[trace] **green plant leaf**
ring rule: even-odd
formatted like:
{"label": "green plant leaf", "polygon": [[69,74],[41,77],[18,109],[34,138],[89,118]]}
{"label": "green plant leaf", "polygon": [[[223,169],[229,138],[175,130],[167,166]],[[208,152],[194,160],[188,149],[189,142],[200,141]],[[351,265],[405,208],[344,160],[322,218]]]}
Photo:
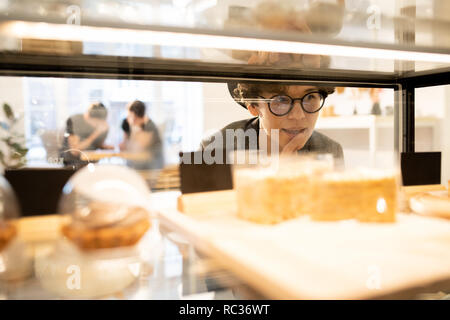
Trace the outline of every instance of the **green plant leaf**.
{"label": "green plant leaf", "polygon": [[14,120],[15,118],[14,113],[11,107],[6,103],[4,103],[3,106],[3,110],[6,116],[9,120]]}
{"label": "green plant leaf", "polygon": [[25,154],[28,150],[27,148],[16,142],[13,142],[11,137],[7,137],[9,138],[3,138],[2,141],[3,141],[11,148],[18,152]]}
{"label": "green plant leaf", "polygon": [[23,156],[21,153],[17,152],[13,152],[11,156],[11,160],[12,159],[16,160],[22,158]]}
{"label": "green plant leaf", "polygon": [[28,149],[24,147],[23,148],[20,144],[16,143],[14,143],[10,146],[15,149],[15,151],[23,155],[27,153],[28,151]]}

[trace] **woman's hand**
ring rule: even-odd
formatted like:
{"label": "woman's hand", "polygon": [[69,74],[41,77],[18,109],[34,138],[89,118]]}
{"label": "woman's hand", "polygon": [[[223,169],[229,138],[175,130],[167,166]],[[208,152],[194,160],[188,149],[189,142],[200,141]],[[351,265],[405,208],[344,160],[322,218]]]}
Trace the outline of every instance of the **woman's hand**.
{"label": "woman's hand", "polygon": [[286,155],[295,153],[299,150],[303,148],[305,143],[304,140],[303,134],[301,133],[300,133],[290,140],[283,148],[281,152],[282,155]]}

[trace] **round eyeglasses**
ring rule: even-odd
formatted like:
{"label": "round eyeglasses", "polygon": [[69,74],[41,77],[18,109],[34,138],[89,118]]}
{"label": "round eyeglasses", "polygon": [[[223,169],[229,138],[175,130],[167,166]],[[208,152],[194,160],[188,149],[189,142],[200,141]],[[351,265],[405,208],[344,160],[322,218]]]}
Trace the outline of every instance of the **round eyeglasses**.
{"label": "round eyeglasses", "polygon": [[[293,108],[296,100],[299,100],[302,108],[304,112],[309,113],[315,113],[319,111],[323,106],[327,95],[326,92],[320,91],[315,91],[308,93],[301,98],[293,98],[287,95],[277,95],[272,97],[268,99],[260,96],[268,105],[270,112],[276,116],[283,116],[289,113]],[[258,101],[261,102],[261,100]]]}

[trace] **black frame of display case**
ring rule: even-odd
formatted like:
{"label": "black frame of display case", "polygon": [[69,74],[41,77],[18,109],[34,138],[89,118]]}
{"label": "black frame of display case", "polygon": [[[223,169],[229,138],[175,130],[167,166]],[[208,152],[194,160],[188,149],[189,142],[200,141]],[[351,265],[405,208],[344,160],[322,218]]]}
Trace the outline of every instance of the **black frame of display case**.
{"label": "black frame of display case", "polygon": [[[115,79],[213,82],[222,82],[239,80],[250,81],[273,81],[314,84],[323,84],[335,86],[389,88],[394,90],[395,101],[394,110],[394,147],[399,156],[403,153],[415,156],[415,88],[450,84],[450,68],[429,70],[420,72],[399,70],[414,70],[414,68],[401,68],[403,61],[396,62],[396,72],[382,72],[350,70],[302,70],[282,69],[260,66],[251,66],[244,64],[229,64],[184,60],[96,55],[66,55],[37,54],[0,51],[0,76]],[[450,279],[432,283],[425,287],[414,287],[384,296],[378,296],[377,299],[398,299],[413,298],[417,292],[435,292],[450,286]],[[119,20],[104,22],[100,20],[90,21],[83,17],[83,25],[102,27],[120,27],[147,30],[149,26],[133,25],[122,25]],[[402,49],[399,45],[377,44],[369,43],[367,47],[386,49],[398,49],[442,53],[447,54],[448,50],[436,50],[429,48],[416,48],[404,42]],[[256,37],[292,41],[302,41],[302,35],[273,32],[266,31]],[[0,20],[16,20],[40,22],[66,23],[65,18],[46,22],[34,16],[11,16],[0,15]],[[404,23],[398,23],[400,30],[403,34],[410,36],[410,19],[406,17]],[[199,34],[234,35],[229,32],[205,30],[196,30]],[[181,32],[187,31],[183,28],[173,28],[152,26],[153,30]],[[328,44],[351,45],[347,42],[332,41],[326,38]],[[242,30],[236,30],[235,35],[243,38]],[[305,42],[315,42],[309,37],[304,37]],[[403,172],[403,175],[413,175],[414,171]],[[404,24],[408,25],[409,30],[400,29]],[[427,170],[427,166],[419,166],[412,167]],[[318,38],[317,43],[324,42]],[[248,37],[256,36],[248,33]]]}
{"label": "black frame of display case", "polygon": [[[286,69],[271,67],[229,64],[169,59],[87,55],[70,56],[35,54],[11,52],[1,52],[0,57],[0,75],[8,76],[56,77],[143,80],[185,81],[209,82],[246,81],[272,81],[358,87],[393,88],[395,93],[394,119],[394,147],[399,157],[401,152],[406,153],[415,153],[415,88],[450,84],[450,68],[446,68],[417,72],[412,71],[392,73],[348,70]],[[415,172],[402,172],[403,175],[411,175]]]}

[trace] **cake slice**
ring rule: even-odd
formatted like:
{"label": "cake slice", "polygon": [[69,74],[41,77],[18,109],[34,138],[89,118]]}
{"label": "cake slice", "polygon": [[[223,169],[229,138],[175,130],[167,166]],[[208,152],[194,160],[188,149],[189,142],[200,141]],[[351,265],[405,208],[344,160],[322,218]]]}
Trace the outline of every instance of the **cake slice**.
{"label": "cake slice", "polygon": [[332,163],[317,161],[302,161],[296,162],[279,163],[280,167],[259,168],[249,168],[236,170],[234,177],[234,188],[236,192],[238,216],[243,219],[263,224],[274,224],[306,214],[311,213],[313,207],[314,191],[312,187],[315,176],[332,169]]}
{"label": "cake slice", "polygon": [[376,170],[360,169],[342,172],[325,173],[316,183],[316,204],[311,216],[312,220],[325,221],[330,221],[348,219],[354,218],[362,222],[394,222],[397,209],[398,190],[397,179],[395,172]]}

